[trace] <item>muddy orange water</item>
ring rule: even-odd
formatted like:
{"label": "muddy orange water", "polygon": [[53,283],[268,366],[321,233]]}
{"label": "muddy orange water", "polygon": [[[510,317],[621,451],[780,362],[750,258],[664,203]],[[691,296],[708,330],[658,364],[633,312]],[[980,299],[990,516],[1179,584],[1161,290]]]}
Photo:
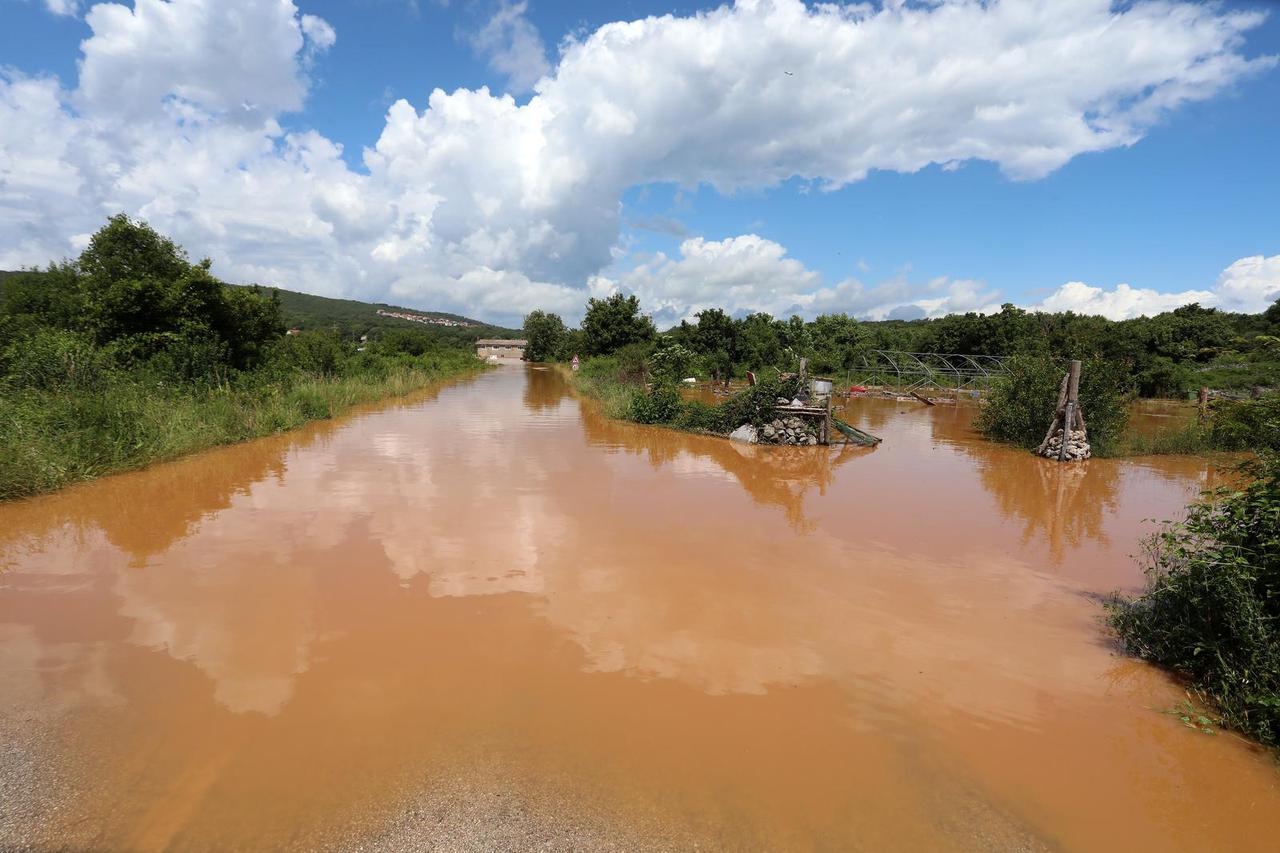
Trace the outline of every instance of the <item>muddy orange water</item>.
{"label": "muddy orange water", "polygon": [[1117,655],[1100,628],[1099,596],[1142,583],[1132,558],[1152,518],[1171,518],[1215,477],[1201,460],[1167,457],[1061,466],[975,439],[966,407],[851,401],[845,417],[886,439],[878,449],[758,449],[606,420],[550,370],[508,367],[346,419],[0,507],[0,847],[148,850],[282,849],[1275,850],[1280,836],[1280,771],[1274,761],[1230,734],[1201,735],[1167,713],[1183,696],[1161,673]]}

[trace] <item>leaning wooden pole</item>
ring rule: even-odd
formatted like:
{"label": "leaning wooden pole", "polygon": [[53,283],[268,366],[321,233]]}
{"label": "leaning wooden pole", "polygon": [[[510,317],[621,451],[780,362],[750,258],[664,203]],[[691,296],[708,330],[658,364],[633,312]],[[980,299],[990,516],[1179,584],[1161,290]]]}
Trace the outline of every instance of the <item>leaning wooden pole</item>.
{"label": "leaning wooden pole", "polygon": [[1061,381],[1056,404],[1043,440],[1036,451],[1037,455],[1044,455],[1053,437],[1061,415],[1065,408],[1069,381],[1069,375],[1064,375]]}
{"label": "leaning wooden pole", "polygon": [[1067,399],[1063,421],[1063,435],[1059,450],[1058,460],[1064,462],[1067,458],[1067,453],[1070,442],[1071,433],[1075,426],[1078,401],[1081,361],[1072,359],[1069,369]]}

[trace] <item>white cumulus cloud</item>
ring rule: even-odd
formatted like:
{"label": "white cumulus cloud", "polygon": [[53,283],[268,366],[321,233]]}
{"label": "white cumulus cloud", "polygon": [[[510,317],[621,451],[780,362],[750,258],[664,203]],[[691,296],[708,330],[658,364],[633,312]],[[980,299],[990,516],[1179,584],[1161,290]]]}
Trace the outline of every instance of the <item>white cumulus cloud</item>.
{"label": "white cumulus cloud", "polygon": [[1079,282],[1070,282],[1063,285],[1035,308],[1046,311],[1072,311],[1079,314],[1098,315],[1117,320],[1153,315],[1193,303],[1230,311],[1256,313],[1266,309],[1280,297],[1280,255],[1268,257],[1259,255],[1238,259],[1224,270],[1210,289],[1163,293],[1152,289],[1138,288],[1122,283],[1109,290]]}
{"label": "white cumulus cloud", "polygon": [[942,277],[916,283],[903,274],[870,286],[852,277],[828,286],[819,274],[788,255],[783,245],[752,233],[715,241],[692,237],[682,242],[678,259],[659,252],[616,278],[597,278],[594,284],[608,292],[619,289],[635,293],[661,328],[694,318],[696,312],[716,306],[738,316],[762,310],[780,318],[796,314],[809,318],[825,313],[844,313],[877,320],[905,314],[911,317],[940,316],[948,313],[998,310],[997,294],[980,282]]}
{"label": "white cumulus cloud", "polygon": [[[0,70],[0,264],[11,266],[70,255],[109,213],[122,210],[146,218],[200,255],[214,256],[220,275],[314,292],[380,298],[510,320],[539,305],[572,313],[602,276],[648,288],[673,317],[702,302],[760,298],[751,308],[862,306],[861,311],[980,309],[993,297],[976,283],[946,279],[915,285],[895,280],[868,288],[853,280],[827,286],[774,243],[752,235],[683,244],[681,256],[618,264],[622,193],[655,181],[730,191],[771,187],[794,177],[828,189],[862,179],[872,168],[905,172],[977,159],[995,163],[1012,179],[1036,179],[1083,153],[1133,144],[1170,109],[1212,95],[1275,60],[1242,55],[1243,34],[1260,23],[1261,14],[1190,2],[1140,2],[1114,7],[1109,0],[808,6],[798,0],[743,0],[707,12],[613,23],[565,42],[552,68],[520,2],[502,4],[487,45],[496,67],[534,91],[525,103],[485,90],[432,91],[424,105],[395,101],[376,145],[363,152],[364,171],[347,167],[339,145],[314,132],[285,133],[277,119],[303,107],[316,57],[336,42],[333,27],[287,0],[137,0],[92,6],[76,84]],[[730,289],[720,297],[688,280],[695,267]],[[744,277],[767,267],[779,294]]]}

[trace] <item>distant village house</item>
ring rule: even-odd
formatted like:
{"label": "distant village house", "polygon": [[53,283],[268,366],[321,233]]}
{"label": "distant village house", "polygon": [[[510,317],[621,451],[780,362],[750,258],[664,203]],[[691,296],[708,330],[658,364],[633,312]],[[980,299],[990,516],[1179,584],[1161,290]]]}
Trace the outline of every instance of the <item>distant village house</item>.
{"label": "distant village house", "polygon": [[527,345],[527,340],[519,339],[478,339],[476,343],[476,355],[484,360],[497,359],[522,359]]}

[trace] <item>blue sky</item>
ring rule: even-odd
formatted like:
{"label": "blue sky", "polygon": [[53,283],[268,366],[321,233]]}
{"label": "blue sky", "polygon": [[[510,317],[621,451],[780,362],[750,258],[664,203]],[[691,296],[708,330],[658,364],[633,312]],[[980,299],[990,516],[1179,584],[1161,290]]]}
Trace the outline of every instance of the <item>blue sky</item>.
{"label": "blue sky", "polygon": [[[289,19],[303,32],[304,15],[324,20],[336,36],[282,47],[281,61],[303,81],[295,110],[285,89],[263,116],[280,130],[253,130],[280,154],[285,134],[313,133],[343,148],[335,162],[307,173],[318,199],[336,185],[364,220],[383,205],[404,220],[406,182],[438,199],[431,210],[343,243],[337,223],[263,237],[260,224],[213,212],[237,207],[225,194],[228,174],[192,176],[140,191],[141,177],[85,201],[101,215],[116,204],[175,232],[198,254],[210,253],[228,279],[262,279],[299,289],[465,311],[505,321],[544,303],[571,316],[588,294],[632,289],[668,322],[710,303],[736,310],[845,310],[865,316],[914,316],[990,307],[1004,301],[1124,315],[1167,308],[1180,293],[1240,310],[1257,310],[1280,286],[1280,71],[1266,58],[1280,53],[1280,7],[1255,1],[1200,8],[1203,15],[1266,12],[1219,45],[1208,42],[1148,80],[1137,79],[1128,99],[1145,98],[1179,72],[1189,79],[1212,52],[1255,63],[1246,71],[1224,70],[1212,87],[1152,116],[1123,118],[1134,141],[1071,153],[1061,165],[1020,174],[1022,153],[946,160],[929,153],[900,157],[877,149],[908,144],[931,152],[975,131],[939,121],[922,136],[826,127],[845,107],[838,93],[864,99],[896,84],[892,63],[885,79],[844,83],[840,64],[806,64],[785,40],[761,46],[778,54],[776,70],[824,75],[820,87],[837,94],[797,117],[770,101],[721,130],[691,131],[689,143],[630,173],[597,146],[586,146],[587,177],[561,186],[549,219],[557,248],[494,250],[494,241],[526,239],[528,199],[505,201],[512,183],[480,188],[488,172],[433,174],[434,154],[423,149],[411,170],[366,163],[364,155],[393,125],[387,109],[401,98],[422,118],[431,90],[489,90],[527,107],[536,94],[509,65],[529,66],[531,44],[543,58],[542,74],[557,76],[561,40],[588,41],[606,23],[672,13],[678,20],[716,5],[485,0],[299,0]],[[142,15],[109,23],[70,0],[0,0],[0,61],[10,80],[56,79],[62,113],[38,126],[78,135],[77,123],[111,111],[111,88],[77,94],[83,43],[92,38],[147,44]],[[137,61],[148,75],[186,81],[168,93],[201,110],[202,129],[230,122],[221,95],[188,94],[218,87],[218,62],[235,62],[235,47],[204,38],[221,14],[265,14],[253,0],[226,0],[221,6],[181,0],[170,12],[193,15],[193,25],[154,37],[173,40],[180,32],[215,59],[197,69],[155,67],[154,47]],[[33,263],[73,251],[93,223],[65,215],[75,198],[51,204],[44,231],[34,234],[11,197],[12,218],[0,218],[0,261]],[[1135,42],[1098,55],[1097,65],[1123,77],[1145,46]],[[584,85],[555,96],[569,108],[588,109],[595,66],[577,63]],[[682,85],[685,78],[662,79],[660,66],[627,86],[633,90],[652,80],[645,105]],[[733,167],[721,171],[716,152],[744,134],[761,136]],[[130,79],[126,56],[94,57],[104,79]],[[142,170],[149,156],[127,143],[110,161]],[[673,41],[627,60],[642,67],[690,43]],[[485,154],[497,170],[510,158],[500,129]],[[238,177],[283,167],[240,160],[225,167]],[[940,110],[947,100],[912,102],[908,92],[899,112]],[[101,183],[72,151],[65,159],[89,187]],[[327,274],[306,260],[326,237]],[[258,90],[250,78],[227,97],[253,100]],[[596,174],[608,175],[609,192],[580,188]],[[843,54],[839,61],[862,68],[879,57]],[[446,229],[444,212],[461,196],[457,225]],[[717,62],[716,78],[732,77],[732,54]],[[972,26],[995,29],[1001,22],[974,12]],[[615,223],[590,214],[620,202]],[[863,134],[845,151],[830,152],[849,134]],[[977,151],[1005,144],[1003,129],[995,142],[978,139]],[[748,13],[729,10],[720,33]],[[1038,82],[1016,96],[1035,104]],[[779,148],[777,163],[759,160],[771,145]],[[805,136],[835,140],[812,151]],[[823,47],[811,40],[793,47],[808,54]],[[180,129],[181,144],[195,146],[194,132]],[[22,205],[39,196],[39,187],[21,194]],[[1051,24],[1067,28],[1091,23],[1075,19]],[[436,253],[442,242],[468,249]],[[940,62],[955,48],[939,42]],[[1061,81],[1043,86],[1060,98]],[[1044,75],[1028,66],[1028,82]]]}

